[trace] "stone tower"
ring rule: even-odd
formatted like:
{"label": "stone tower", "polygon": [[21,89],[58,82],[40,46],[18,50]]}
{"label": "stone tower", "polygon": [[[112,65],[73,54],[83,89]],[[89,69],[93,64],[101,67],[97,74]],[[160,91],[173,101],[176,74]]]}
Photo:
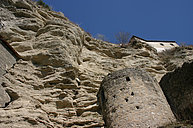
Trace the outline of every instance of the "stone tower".
{"label": "stone tower", "polygon": [[148,73],[139,69],[128,68],[114,72],[105,77],[101,84],[101,86],[98,95],[98,99],[102,114],[105,121],[106,127],[111,128],[153,128],[165,125],[175,121],[175,118],[157,81],[151,77]]}

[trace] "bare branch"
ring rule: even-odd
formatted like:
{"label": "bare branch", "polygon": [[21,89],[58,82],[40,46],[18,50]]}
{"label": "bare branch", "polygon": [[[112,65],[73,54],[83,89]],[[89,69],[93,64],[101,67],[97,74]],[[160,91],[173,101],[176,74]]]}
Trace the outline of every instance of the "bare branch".
{"label": "bare branch", "polygon": [[115,37],[118,43],[123,44],[124,44],[128,43],[131,36],[131,34],[127,32],[119,32],[115,34]]}

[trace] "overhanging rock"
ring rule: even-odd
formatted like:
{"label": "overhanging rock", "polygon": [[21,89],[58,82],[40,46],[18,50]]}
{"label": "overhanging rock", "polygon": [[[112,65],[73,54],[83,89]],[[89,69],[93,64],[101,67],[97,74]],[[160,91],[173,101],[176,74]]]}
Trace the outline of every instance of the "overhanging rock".
{"label": "overhanging rock", "polygon": [[150,76],[146,72],[139,69],[128,68],[126,69],[120,70],[112,73],[105,77],[101,84],[101,86],[98,95],[98,100],[105,123],[107,128],[132,128],[130,127],[137,128],[154,128],[168,124],[175,121],[175,118],[157,81]]}

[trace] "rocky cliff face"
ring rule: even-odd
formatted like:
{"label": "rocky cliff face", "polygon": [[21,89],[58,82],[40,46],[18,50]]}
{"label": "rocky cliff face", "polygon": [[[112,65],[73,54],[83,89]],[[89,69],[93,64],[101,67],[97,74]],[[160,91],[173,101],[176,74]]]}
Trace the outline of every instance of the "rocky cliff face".
{"label": "rocky cliff face", "polygon": [[50,11],[36,4],[30,0],[0,0],[0,17],[4,26],[2,30],[1,28],[0,34],[19,54],[21,58],[14,66],[13,68],[9,69],[2,79],[2,85],[11,98],[11,102],[4,108],[0,108],[0,120],[2,128],[11,127],[17,128],[26,127],[50,128],[63,127],[78,127],[82,128],[95,127],[103,127],[104,123],[102,117],[98,112],[98,108],[96,95],[99,89],[100,84],[104,76],[113,71],[125,68],[133,68],[138,67],[147,71],[148,73],[159,81],[163,75],[177,66],[181,66],[184,61],[191,59],[193,54],[192,50],[184,50],[183,53],[186,57],[182,58],[172,59],[170,62],[161,60],[159,56],[150,48],[141,44],[142,47],[134,46],[130,46],[126,48],[121,48],[119,45],[97,40],[93,38],[77,25],[68,20],[62,13],[58,12]]}

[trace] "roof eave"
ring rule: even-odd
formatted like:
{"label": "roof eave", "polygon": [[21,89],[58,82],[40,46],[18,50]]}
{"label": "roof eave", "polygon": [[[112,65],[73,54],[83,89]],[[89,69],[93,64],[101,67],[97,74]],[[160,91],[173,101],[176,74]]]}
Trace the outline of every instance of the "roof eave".
{"label": "roof eave", "polygon": [[175,41],[167,41],[155,40],[146,40],[142,38],[138,37],[134,35],[133,35],[130,40],[133,38],[137,38],[144,41],[149,42],[165,42],[176,43],[177,45],[177,42]]}

